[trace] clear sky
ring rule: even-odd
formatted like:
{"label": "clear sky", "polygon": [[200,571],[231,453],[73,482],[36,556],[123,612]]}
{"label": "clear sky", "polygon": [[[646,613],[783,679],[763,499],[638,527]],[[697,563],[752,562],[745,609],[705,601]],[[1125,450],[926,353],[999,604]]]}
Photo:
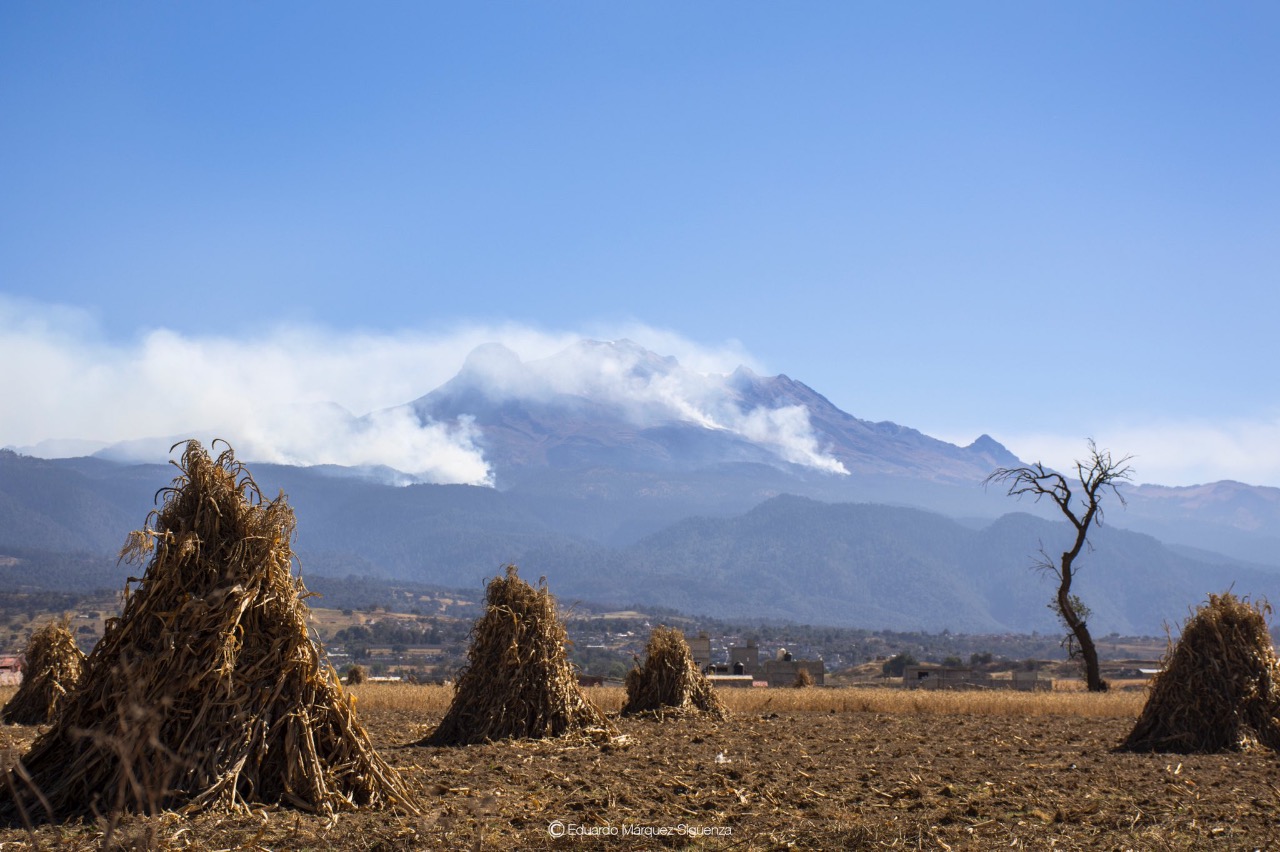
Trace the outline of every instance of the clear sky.
{"label": "clear sky", "polygon": [[556,3],[515,3],[0,3],[0,356],[0,446],[53,438],[129,437],[107,389],[142,418],[148,410],[129,393],[161,397],[182,380],[153,359],[248,358],[246,370],[272,368],[278,402],[334,400],[358,412],[411,400],[452,375],[471,345],[489,336],[525,340],[529,357],[576,336],[622,335],[710,367],[736,360],[804,381],[859,418],[895,421],[962,444],[988,432],[1026,459],[1063,464],[1090,438],[1136,457],[1139,479],[1177,485],[1228,478],[1280,487],[1280,4],[1156,2],[1092,3]]}

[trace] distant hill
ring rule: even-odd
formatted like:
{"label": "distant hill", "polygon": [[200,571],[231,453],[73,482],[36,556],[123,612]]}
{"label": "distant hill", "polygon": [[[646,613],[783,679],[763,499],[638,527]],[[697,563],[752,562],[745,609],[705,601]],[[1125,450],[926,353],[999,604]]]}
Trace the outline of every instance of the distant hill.
{"label": "distant hill", "polygon": [[1129,506],[1123,511],[1114,513],[1114,522],[1125,527],[1142,530],[1170,542],[1229,554],[1241,559],[1280,566],[1280,488],[1252,486],[1232,481],[1221,481],[1196,486],[1178,487],[1143,485],[1124,489]]}
{"label": "distant hill", "polygon": [[[720,617],[786,619],[871,628],[981,630],[1058,630],[1046,608],[1047,586],[1027,569],[1041,541],[1051,549],[1062,531],[1049,506],[1017,502],[980,484],[995,467],[1021,464],[1006,448],[985,434],[963,448],[893,423],[864,421],[842,411],[813,389],[787,376],[761,377],[743,367],[728,375],[699,373],[629,342],[583,342],[545,360],[525,362],[498,344],[478,348],[455,378],[397,411],[473,436],[497,486],[402,484],[413,477],[387,468],[297,467],[249,462],[265,496],[286,491],[299,519],[297,551],[307,572],[332,576],[361,575],[470,589],[511,561],[529,576],[549,575],[561,594],[601,601],[638,602]],[[1124,633],[1153,631],[1183,616],[1189,606],[1236,581],[1238,592],[1266,596],[1280,571],[1280,490],[1224,482],[1189,488],[1125,487],[1128,509],[1113,499],[1079,582],[1097,627]],[[140,527],[176,470],[169,464],[127,464],[107,459],[136,451],[140,444],[107,448],[100,457],[46,460],[0,450],[0,553],[38,573],[65,556],[79,582],[91,583],[94,560],[115,557],[128,531]],[[0,582],[41,583],[10,565]]]}
{"label": "distant hill", "polygon": [[[828,505],[796,497],[779,497],[735,518],[686,520],[629,548],[627,585],[637,600],[723,617],[789,618],[809,623],[863,625],[903,630],[948,628],[965,632],[1050,631],[1059,629],[1047,606],[1054,587],[1029,567],[1041,544],[1052,554],[1060,553],[1069,538],[1069,527],[1026,514],[1009,514],[978,530],[936,514],[903,508],[861,504]],[[1081,558],[1077,590],[1094,611],[1092,624],[1104,633],[1157,633],[1164,622],[1178,623],[1192,604],[1234,584],[1239,593],[1273,596],[1280,585],[1280,575],[1223,559],[1209,563],[1182,556],[1145,535],[1104,527],[1091,537],[1096,549]]]}
{"label": "distant hill", "polygon": [[[618,547],[589,534],[588,506],[609,521],[597,524],[601,533],[614,525],[617,506],[605,495],[593,502],[562,497],[560,507],[529,494],[468,486],[388,486],[307,469],[258,464],[253,473],[267,495],[284,489],[300,518],[296,551],[308,575],[364,575],[451,588],[475,588],[507,562],[517,562],[527,577],[548,576],[561,598],[650,605],[729,619],[769,619],[881,629],[992,632],[1058,629],[1045,605],[1051,588],[1028,567],[1041,541],[1052,553],[1066,535],[1065,526],[1018,512],[978,526],[919,509],[871,504],[832,504],[786,495],[767,498],[753,508],[725,516],[684,517]],[[174,473],[171,466],[116,466],[94,461],[52,462],[0,454],[0,505],[22,510],[0,509],[0,555],[18,558],[0,574],[0,583],[48,588],[34,573],[63,563],[77,567],[70,577],[87,587],[114,587],[129,568],[113,561],[126,532],[144,523],[153,495]],[[1097,549],[1082,561],[1079,591],[1094,609],[1097,630],[1129,634],[1157,632],[1164,621],[1177,621],[1206,594],[1234,584],[1238,593],[1271,596],[1280,575],[1212,555],[1177,553],[1150,537],[1105,526],[1092,537]],[[102,565],[102,581],[89,569]],[[565,526],[554,520],[576,514]],[[25,489],[37,498],[23,502]]]}
{"label": "distant hill", "polygon": [[123,544],[125,532],[142,524],[157,489],[167,484],[173,469],[167,465],[124,466],[94,459],[36,459],[0,449],[0,541],[8,548],[59,551],[92,551],[117,553]]}

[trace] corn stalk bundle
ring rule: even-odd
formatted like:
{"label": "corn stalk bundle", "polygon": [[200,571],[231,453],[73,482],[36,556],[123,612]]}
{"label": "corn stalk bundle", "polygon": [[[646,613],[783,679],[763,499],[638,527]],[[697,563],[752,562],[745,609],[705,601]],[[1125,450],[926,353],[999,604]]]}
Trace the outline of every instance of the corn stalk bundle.
{"label": "corn stalk bundle", "polygon": [[103,637],[88,657],[83,678],[51,729],[40,737],[0,786],[0,818],[53,820],[126,811],[152,813],[175,807],[190,813],[212,808],[242,810],[252,803],[279,804],[327,814],[355,807],[391,804],[415,811],[403,783],[375,752],[323,651],[308,636],[304,586],[290,575],[295,518],[283,495],[267,502],[230,448],[214,459],[195,441],[190,441],[177,465],[181,471],[142,531],[131,533],[121,557],[137,563],[149,559],[139,586],[127,594],[121,617],[109,620]]}
{"label": "corn stalk bundle", "polygon": [[23,679],[18,690],[0,711],[0,717],[6,724],[43,725],[52,721],[81,677],[85,656],[76,643],[67,620],[49,623],[34,632],[29,641],[24,654]]}
{"label": "corn stalk bundle", "polygon": [[795,679],[791,685],[794,688],[799,689],[812,688],[815,684],[813,677],[807,668],[802,667],[797,670]]}
{"label": "corn stalk bundle", "polygon": [[457,678],[454,697],[439,726],[420,745],[465,745],[511,738],[552,738],[576,731],[612,734],[614,729],[601,711],[585,698],[579,686],[576,672],[566,656],[567,633],[557,613],[555,601],[543,582],[535,589],[518,577],[516,566],[508,565],[504,576],[491,579],[486,588],[486,611],[473,626],[467,664]]}
{"label": "corn stalk bundle", "polygon": [[645,663],[629,671],[625,682],[627,698],[622,710],[623,715],[654,711],[696,711],[708,713],[718,718],[726,718],[727,711],[713,687],[697,666],[682,632],[676,629],[659,626],[653,630],[647,643]]}
{"label": "corn stalk bundle", "polygon": [[1252,604],[1229,593],[1214,595],[1186,622],[1179,640],[1166,655],[1163,669],[1155,678],[1147,701],[1134,728],[1121,746],[1120,750],[1198,753],[1241,750],[1259,743],[1280,751],[1280,666],[1273,650],[1265,619],[1271,608],[1265,603]]}

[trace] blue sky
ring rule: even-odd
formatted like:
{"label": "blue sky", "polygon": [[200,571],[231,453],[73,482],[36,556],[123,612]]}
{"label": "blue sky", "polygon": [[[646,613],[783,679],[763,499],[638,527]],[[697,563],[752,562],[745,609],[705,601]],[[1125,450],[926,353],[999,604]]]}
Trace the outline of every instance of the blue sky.
{"label": "blue sky", "polygon": [[[278,400],[335,400],[357,411],[405,402],[448,378],[477,339],[503,336],[530,358],[576,336],[625,335],[713,370],[736,359],[804,381],[859,418],[896,421],[962,444],[987,431],[1025,458],[1064,464],[1089,438],[1136,456],[1140,479],[1180,485],[1223,478],[1280,486],[1277,317],[1280,313],[1280,8],[1271,3],[890,4],[886,3],[382,3],[56,4],[0,4],[0,379],[7,397],[37,400],[0,418],[0,445],[51,438],[140,437],[155,417],[138,401],[133,426],[104,400],[176,379],[150,360],[268,355],[279,368]],[[102,394],[76,406],[66,400],[95,381]],[[345,383],[329,357],[355,365]],[[329,364],[319,372],[288,359]]]}

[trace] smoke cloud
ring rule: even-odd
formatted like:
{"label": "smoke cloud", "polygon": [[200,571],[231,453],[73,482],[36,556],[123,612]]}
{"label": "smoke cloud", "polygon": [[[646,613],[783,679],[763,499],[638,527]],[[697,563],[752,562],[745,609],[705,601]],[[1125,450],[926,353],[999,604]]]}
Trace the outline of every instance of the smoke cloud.
{"label": "smoke cloud", "polygon": [[520,397],[559,392],[587,394],[616,404],[638,424],[678,418],[729,431],[770,447],[789,462],[842,472],[838,462],[822,455],[802,407],[740,411],[725,384],[724,375],[753,360],[736,342],[707,348],[668,331],[637,325],[587,329],[589,337],[628,338],[673,357],[658,360],[639,345],[602,346],[583,342],[583,334],[545,331],[515,324],[460,327],[438,334],[340,332],[310,327],[282,326],[252,337],[193,337],[159,327],[124,343],[106,339],[91,316],[74,308],[0,297],[0,362],[10,366],[0,373],[0,392],[9,403],[0,409],[0,445],[48,457],[86,454],[109,446],[112,457],[136,461],[163,461],[175,439],[226,437],[247,460],[304,465],[385,466],[427,482],[491,485],[494,476],[482,453],[477,428],[465,418],[455,423],[420,423],[405,404],[454,377],[477,347],[500,340],[502,348],[486,347],[469,363],[498,392]]}
{"label": "smoke cloud", "polygon": [[[467,364],[497,392],[520,398],[555,393],[590,395],[615,404],[638,426],[679,419],[732,433],[769,448],[786,461],[839,474],[845,469],[820,446],[802,406],[760,407],[744,402],[724,377],[740,365],[763,371],[738,342],[706,347],[669,331],[637,324],[589,327],[577,332],[549,331],[518,324],[468,325],[437,333],[336,331],[315,327],[281,326],[250,336],[188,336],[158,327],[125,341],[106,339],[92,315],[76,308],[0,296],[0,445],[47,457],[88,454],[112,444],[117,457],[140,461],[163,461],[173,440],[228,438],[244,459],[305,465],[386,466],[423,482],[489,484],[494,479],[474,423],[420,423],[404,405],[452,378]],[[1230,478],[1253,484],[1280,483],[1280,410],[1250,419],[1132,422],[1090,430],[1100,446],[1132,455],[1139,482],[1188,485]],[[1088,434],[1002,430],[994,423],[990,431],[1020,458],[1067,470],[1083,454]],[[636,341],[636,345],[586,343],[583,338]],[[501,346],[483,348],[467,363],[469,353],[496,340]]]}
{"label": "smoke cloud", "polygon": [[726,431],[773,450],[784,461],[832,473],[848,474],[841,462],[823,451],[813,431],[806,408],[797,404],[772,408],[745,403],[728,377],[724,358],[717,360],[705,352],[692,352],[693,359],[713,368],[710,373],[688,368],[679,358],[658,356],[646,346],[624,339],[615,342],[579,341],[551,357],[526,362],[507,347],[499,345],[484,346],[473,354],[464,367],[468,378],[498,397],[544,399],[557,395],[582,397],[611,404],[637,426],[653,426],[673,421],[693,423],[709,429]]}

